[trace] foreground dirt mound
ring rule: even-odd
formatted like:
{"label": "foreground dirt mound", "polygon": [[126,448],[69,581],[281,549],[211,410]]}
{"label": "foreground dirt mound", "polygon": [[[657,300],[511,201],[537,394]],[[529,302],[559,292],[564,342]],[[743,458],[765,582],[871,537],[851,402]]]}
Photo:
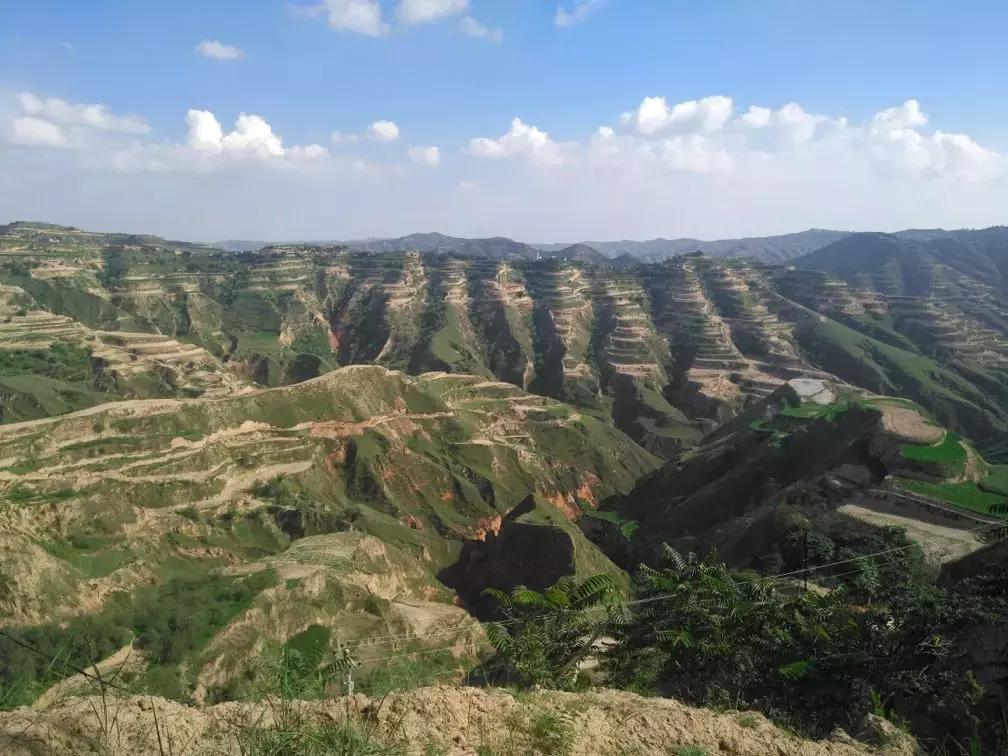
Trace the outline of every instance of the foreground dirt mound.
{"label": "foreground dirt mound", "polygon": [[[839,731],[826,741],[803,740],[776,727],[754,712],[716,712],[686,706],[674,700],[647,698],[615,690],[575,694],[548,691],[515,695],[503,690],[431,686],[374,700],[363,696],[308,702],[227,703],[199,709],[163,699],[135,697],[102,701],[99,697],[69,699],[45,709],[25,708],[0,714],[0,752],[7,754],[67,754],[96,750],[109,753],[194,755],[260,752],[324,753],[339,741],[344,746],[339,752],[402,753],[676,754],[692,747],[709,755],[762,756],[769,754],[816,754],[820,756],[867,754],[908,755],[918,752],[913,742],[882,720],[867,722],[865,738],[874,744],[857,742]],[[353,731],[358,749],[345,750],[347,733]]]}

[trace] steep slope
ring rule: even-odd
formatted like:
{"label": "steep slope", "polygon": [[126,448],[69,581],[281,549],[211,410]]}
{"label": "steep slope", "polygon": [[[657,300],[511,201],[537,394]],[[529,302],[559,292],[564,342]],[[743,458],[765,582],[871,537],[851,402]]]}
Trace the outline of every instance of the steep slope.
{"label": "steep slope", "polygon": [[[466,627],[467,616],[435,575],[454,564],[464,543],[499,531],[503,517],[522,502],[539,530],[566,548],[567,559],[556,560],[553,575],[616,570],[570,522],[657,467],[658,461],[618,431],[561,403],[525,393],[512,385],[470,376],[427,374],[414,378],[376,366],[355,366],[289,387],[213,399],[122,401],[59,417],[0,426],[0,606],[4,627],[60,650],[75,632],[98,635],[96,648],[118,649],[131,628],[154,687],[183,671],[188,693],[201,697],[228,696],[255,678],[254,661],[275,658],[290,639],[316,625],[333,628],[332,643],[397,633],[404,644],[429,644],[443,628]],[[157,614],[170,611],[178,600],[188,613],[207,611],[194,625],[194,637],[173,651],[148,650]],[[30,694],[37,673],[16,672],[25,661],[16,646],[1,642],[0,670],[14,670],[23,695]],[[475,654],[476,627],[446,659]],[[379,643],[359,655],[365,660],[382,658],[392,649]],[[499,558],[518,558],[509,548]]]}
{"label": "steep slope", "polygon": [[51,416],[120,398],[186,397],[226,395],[248,389],[248,384],[226,369],[222,362],[202,348],[154,333],[95,330],[65,315],[56,315],[43,309],[19,286],[2,286],[0,293],[0,423]]}
{"label": "steep slope", "polygon": [[[884,526],[902,527],[935,560],[948,562],[980,549],[992,538],[996,538],[1008,512],[1001,504],[1008,493],[1008,467],[988,465],[963,439],[932,421],[910,402],[862,395],[828,382],[794,379],[763,401],[705,438],[700,446],[641,481],[631,494],[609,501],[610,513],[596,513],[586,522],[588,531],[625,565],[648,560],[664,541],[686,550],[715,550],[739,566],[786,571],[803,567],[799,538],[812,532],[823,543],[838,544],[851,555],[882,540]],[[817,554],[816,561],[829,562],[835,545],[828,554]]]}
{"label": "steep slope", "polygon": [[[482,375],[572,403],[598,417],[607,418],[648,448],[671,459],[696,443],[700,433],[727,421],[792,377],[837,379],[874,392],[910,396],[952,429],[969,437],[994,459],[1004,458],[1002,437],[1008,427],[1008,311],[995,285],[1000,231],[952,232],[916,240],[889,235],[858,235],[833,244],[838,274],[768,265],[751,260],[686,255],[660,263],[617,268],[561,259],[496,259],[445,252],[362,253],[325,245],[282,245],[239,256],[205,248],[176,248],[160,240],[19,227],[16,236],[0,237],[0,280],[14,314],[25,296],[46,313],[58,341],[81,329],[155,335],[183,352],[201,347],[240,382],[289,385],[346,364],[378,364],[415,373],[436,370]],[[82,404],[49,399],[31,412],[59,412]],[[945,258],[941,243],[968,250]],[[427,239],[426,247],[452,245],[439,236]]]}

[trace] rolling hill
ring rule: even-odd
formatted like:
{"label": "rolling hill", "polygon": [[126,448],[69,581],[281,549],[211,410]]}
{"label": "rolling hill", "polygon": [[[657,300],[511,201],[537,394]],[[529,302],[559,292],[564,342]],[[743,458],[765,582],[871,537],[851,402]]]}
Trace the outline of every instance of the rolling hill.
{"label": "rolling hill", "polygon": [[[919,574],[943,564],[943,580],[970,580],[996,561],[1008,480],[1008,335],[999,283],[999,231],[849,236],[789,266],[691,253],[657,263],[600,264],[600,251],[582,244],[517,260],[444,250],[363,252],[322,244],[284,244],[242,254],[144,236],[100,234],[37,224],[15,224],[0,231],[0,607],[4,630],[79,665],[121,664],[134,690],[205,704],[252,696],[294,652],[337,654],[351,643],[365,692],[378,693],[403,675],[462,677],[487,657],[483,625],[497,611],[485,588],[546,590],[561,578],[608,574],[621,591],[633,587],[627,573],[660,557],[667,542],[685,551],[720,553],[733,567],[786,577],[806,564],[805,538],[818,565],[909,549]],[[0,639],[5,706],[37,700],[47,705],[79,682],[37,660],[43,656]],[[844,575],[823,568],[810,579],[815,590],[830,592]],[[904,580],[906,572],[880,566],[879,579]]]}

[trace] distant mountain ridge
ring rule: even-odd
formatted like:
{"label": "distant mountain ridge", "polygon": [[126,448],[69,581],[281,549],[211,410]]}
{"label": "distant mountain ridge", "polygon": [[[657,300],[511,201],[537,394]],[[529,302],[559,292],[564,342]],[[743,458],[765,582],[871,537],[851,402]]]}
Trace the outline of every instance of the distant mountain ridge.
{"label": "distant mountain ridge", "polygon": [[[692,238],[663,239],[659,238],[643,241],[626,240],[616,241],[586,241],[581,244],[595,249],[611,258],[623,255],[629,255],[647,262],[658,262],[678,254],[701,251],[710,256],[750,257],[766,262],[784,262],[813,251],[848,236],[851,232],[820,229],[810,229],[805,231],[774,236],[727,239],[708,241]],[[534,246],[545,251],[555,251],[566,246],[562,244],[539,244]]]}
{"label": "distant mountain ridge", "polygon": [[[384,253],[411,250],[421,252],[443,252],[485,257],[496,260],[555,258],[587,263],[623,267],[639,262],[660,262],[673,256],[699,251],[714,257],[749,257],[765,262],[785,262],[821,248],[847,236],[850,232],[816,229],[782,235],[706,241],[692,238],[606,241],[584,241],[573,243],[530,244],[505,237],[472,238],[451,236],[436,232],[415,233],[399,237],[375,237],[362,239],[311,241],[296,243],[345,246],[352,250],[373,253]],[[232,252],[251,251],[281,243],[241,239],[212,242],[213,246]]]}
{"label": "distant mountain ridge", "polygon": [[992,227],[978,230],[909,230],[890,234],[871,232],[853,234],[793,260],[795,267],[823,272],[837,277],[849,283],[891,295],[928,296],[957,287],[960,276],[968,278],[1004,296],[1008,295],[1008,227]]}
{"label": "distant mountain ridge", "polygon": [[424,252],[450,252],[480,256],[498,260],[507,259],[532,259],[552,257],[602,265],[613,264],[623,266],[637,262],[660,262],[676,255],[699,251],[718,257],[749,257],[765,262],[785,262],[823,247],[847,236],[851,232],[817,229],[782,235],[706,241],[692,238],[607,241],[584,241],[573,243],[528,244],[503,237],[477,238],[453,237],[438,233],[418,233],[396,238],[375,238],[342,242],[351,249],[376,253],[409,250]]}

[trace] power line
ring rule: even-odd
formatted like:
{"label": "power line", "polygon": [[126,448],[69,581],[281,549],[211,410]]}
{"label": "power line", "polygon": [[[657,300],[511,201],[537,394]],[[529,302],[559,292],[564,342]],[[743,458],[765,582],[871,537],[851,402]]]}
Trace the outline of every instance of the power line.
{"label": "power line", "polygon": [[[809,567],[803,568],[772,576],[760,576],[744,580],[735,581],[736,585],[762,581],[773,583],[798,575],[810,575],[820,570],[885,555],[902,552],[920,546],[916,541],[905,546],[895,547]],[[382,645],[400,640],[428,640],[432,638],[459,636],[475,628],[455,628],[423,636],[419,636],[412,632],[401,633],[365,638],[347,645],[355,650],[376,645]],[[623,606],[636,606],[672,598],[676,594],[665,594],[624,602]],[[991,523],[962,532],[967,534],[998,527],[1001,523]],[[520,618],[496,622],[500,625],[507,626],[521,622]],[[913,555],[907,556],[883,562],[882,565],[891,564],[910,559]],[[826,577],[831,579],[853,574],[859,570],[853,570]],[[586,608],[585,612],[604,611],[606,606]],[[933,544],[939,543],[933,538],[921,537],[920,541]]]}
{"label": "power line", "polygon": [[[774,576],[759,576],[734,582],[736,586],[761,581],[773,583],[804,573],[812,573],[823,569],[904,551],[919,545],[915,542],[905,546],[897,547],[779,574]],[[355,650],[398,640],[427,640],[437,637],[447,638],[469,632],[476,628],[455,628],[447,631],[421,636],[411,633],[392,634],[362,639],[346,646]],[[367,659],[368,663],[410,656],[430,654],[453,649],[460,645],[456,642],[446,646],[409,652],[405,652]],[[67,667],[88,678],[121,691],[130,692],[125,688],[67,662]],[[667,593],[621,603],[627,607],[638,606],[677,597],[675,593]],[[31,652],[48,659],[49,655],[0,629],[0,635]],[[967,534],[1004,526],[999,523],[992,523],[962,532]],[[905,555],[881,562],[880,566],[909,560],[914,555]],[[495,623],[506,627],[524,621],[516,618]],[[586,608],[584,612],[604,611],[611,608],[607,605]],[[470,646],[490,645],[487,640],[471,640]],[[860,571],[856,569],[827,577],[836,578]],[[926,543],[937,543],[933,538],[921,538]]]}
{"label": "power line", "polygon": [[[449,651],[457,648],[460,644],[456,642],[449,645],[415,651],[409,651],[361,660],[369,663],[374,662]],[[904,555],[883,561],[877,565],[884,566],[910,560],[913,555]],[[634,602],[625,602],[625,606],[643,603],[650,601],[672,598],[676,594],[665,594],[660,596],[652,597]],[[474,647],[485,645],[493,645],[487,640],[474,640],[467,644]],[[813,661],[819,661],[830,658],[855,654],[849,653],[847,654],[835,654],[817,658]],[[860,569],[856,569],[829,576],[834,578],[856,573]],[[584,610],[585,612],[602,611],[610,607],[604,606],[596,606]],[[515,619],[496,623],[500,625],[508,625],[524,621]],[[758,578],[754,580],[737,581],[736,585],[749,583],[761,579],[773,580],[770,578]],[[424,638],[429,639],[437,636],[432,634]],[[858,558],[865,558],[873,555],[865,555]],[[929,542],[934,542],[930,539],[923,539]],[[848,562],[854,560],[843,560]]]}

